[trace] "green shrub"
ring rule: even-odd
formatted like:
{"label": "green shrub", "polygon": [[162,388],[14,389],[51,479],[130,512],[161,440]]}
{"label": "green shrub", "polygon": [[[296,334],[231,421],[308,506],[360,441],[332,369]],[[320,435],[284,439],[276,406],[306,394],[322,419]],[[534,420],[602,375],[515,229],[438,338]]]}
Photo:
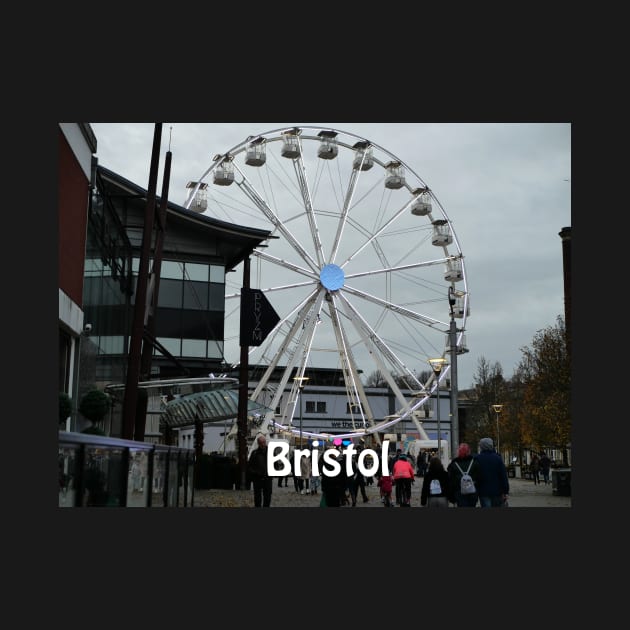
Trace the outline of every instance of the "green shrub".
{"label": "green shrub", "polygon": [[79,410],[83,416],[94,423],[98,423],[102,421],[110,409],[111,404],[110,397],[102,391],[94,389],[87,392],[82,398],[79,406]]}

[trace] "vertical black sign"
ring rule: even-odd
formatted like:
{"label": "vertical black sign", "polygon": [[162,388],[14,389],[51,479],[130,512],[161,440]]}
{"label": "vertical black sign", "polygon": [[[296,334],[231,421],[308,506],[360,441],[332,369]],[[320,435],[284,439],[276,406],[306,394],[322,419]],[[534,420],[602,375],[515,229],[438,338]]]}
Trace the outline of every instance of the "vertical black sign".
{"label": "vertical black sign", "polygon": [[240,346],[260,346],[269,333],[276,325],[281,320],[262,291],[254,289],[243,288],[241,295],[240,326]]}

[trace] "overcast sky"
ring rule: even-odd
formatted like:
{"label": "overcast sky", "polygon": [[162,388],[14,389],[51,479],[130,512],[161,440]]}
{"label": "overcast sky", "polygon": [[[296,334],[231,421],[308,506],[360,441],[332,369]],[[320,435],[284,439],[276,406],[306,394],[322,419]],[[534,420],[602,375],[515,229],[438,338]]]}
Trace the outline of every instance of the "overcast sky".
{"label": "overcast sky", "polygon": [[[564,316],[564,296],[561,229],[571,225],[571,129],[570,123],[347,123],[293,121],[280,123],[163,123],[157,193],[161,193],[164,153],[170,148],[173,156],[168,200],[184,205],[187,182],[200,179],[212,163],[214,154],[223,154],[249,137],[275,129],[309,124],[350,132],[382,147],[408,165],[433,191],[451,222],[464,257],[470,301],[470,315],[466,323],[466,342],[469,352],[458,357],[458,388],[471,387],[480,357],[500,363],[508,379],[522,357],[521,348],[529,345],[538,330],[555,325],[558,314]],[[99,163],[145,189],[148,185],[154,123],[90,123],[96,136]],[[236,362],[239,355],[226,356],[227,361]],[[246,225],[245,221],[234,219],[234,223]]]}

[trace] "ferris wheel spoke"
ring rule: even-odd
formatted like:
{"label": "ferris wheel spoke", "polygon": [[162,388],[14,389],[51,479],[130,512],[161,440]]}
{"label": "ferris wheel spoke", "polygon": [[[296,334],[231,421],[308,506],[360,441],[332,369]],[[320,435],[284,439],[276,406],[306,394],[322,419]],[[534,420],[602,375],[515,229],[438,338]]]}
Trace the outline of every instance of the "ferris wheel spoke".
{"label": "ferris wheel spoke", "polygon": [[[340,357],[340,361],[345,385],[349,403],[353,411],[357,407],[362,418],[364,428],[367,424],[374,425],[374,415],[365,392],[359,375],[360,373],[355,360],[335,304],[336,297],[331,294],[331,302],[328,308],[333,327],[334,332],[337,342],[337,349]],[[355,430],[354,421],[354,416],[352,416],[353,424]]]}
{"label": "ferris wheel spoke", "polygon": [[256,189],[237,165],[236,168],[242,176],[242,180],[236,183],[244,193],[283,236],[287,241],[300,256],[311,268],[314,272],[318,268],[318,264],[312,258],[277,215],[271,208],[262,196],[258,193]]}
{"label": "ferris wheel spoke", "polygon": [[400,407],[395,413],[403,418],[421,405],[423,401],[407,400],[382,357],[386,359],[396,372],[405,376],[412,383],[407,383],[409,389],[423,390],[425,387],[408,367],[404,365],[353,306],[345,296],[340,296],[346,316],[352,323],[365,344],[372,349],[371,356],[380,372],[386,380],[400,405]]}
{"label": "ferris wheel spoke", "polygon": [[440,326],[448,329],[448,325],[444,322],[421,314],[410,310],[394,303],[351,287],[348,285],[344,285],[344,291],[378,305],[392,312],[402,314],[409,318],[413,319],[426,325],[432,327]]}
{"label": "ferris wheel spoke", "polygon": [[388,267],[361,272],[352,273],[345,275],[346,280],[368,276],[373,276],[385,273],[390,273],[401,272],[422,267],[430,267],[435,265],[444,264],[450,257],[444,257],[442,258],[403,265]]}
{"label": "ferris wheel spoke", "polygon": [[292,323],[290,331],[286,335],[251,396],[252,401],[257,399],[266,387],[281,358],[287,355],[288,359],[275,394],[270,405],[270,411],[266,413],[268,417],[272,416],[279,403],[290,376],[300,357],[300,350],[305,348],[308,342],[309,348],[313,338],[308,337],[308,332],[315,325],[314,321],[307,329],[303,324],[308,313],[318,308],[324,298],[324,291],[314,292],[301,308],[298,315]]}
{"label": "ferris wheel spoke", "polygon": [[275,257],[265,252],[254,250],[251,254],[260,259],[269,262],[295,272],[299,274],[307,276],[317,282],[319,278],[319,274],[283,259]]}
{"label": "ferris wheel spoke", "polygon": [[378,238],[378,236],[384,233],[386,229],[402,216],[408,209],[414,199],[409,199],[401,208],[374,233],[357,249],[351,254],[346,259],[340,266],[342,269],[364,249]]}
{"label": "ferris wheel spoke", "polygon": [[[372,349],[378,351],[371,356],[384,357],[397,372],[405,375],[419,388],[423,386],[410,369],[403,363],[378,334],[360,314],[357,310],[344,295],[340,295],[339,298],[343,305],[345,314],[355,327],[364,342],[368,344]],[[379,357],[379,363],[378,368],[384,373],[389,373],[384,364]]]}
{"label": "ferris wheel spoke", "polygon": [[318,227],[313,208],[306,170],[303,160],[303,151],[301,147],[299,156],[293,160],[293,166],[299,184],[299,188],[301,193],[305,211],[310,228],[314,246],[317,257],[319,267],[323,266],[324,262],[324,256],[322,244]]}
{"label": "ferris wheel spoke", "polygon": [[358,169],[352,169],[348,184],[348,188],[344,199],[344,203],[338,223],[337,228],[329,258],[329,263],[334,263],[336,258],[339,247],[347,221],[353,198],[361,171]]}

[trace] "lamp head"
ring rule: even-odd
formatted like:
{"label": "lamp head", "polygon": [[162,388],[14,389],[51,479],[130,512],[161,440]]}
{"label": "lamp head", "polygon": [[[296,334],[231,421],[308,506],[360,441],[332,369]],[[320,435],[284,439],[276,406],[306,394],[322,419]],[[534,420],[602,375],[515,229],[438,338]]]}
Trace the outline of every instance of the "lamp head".
{"label": "lamp head", "polygon": [[429,364],[436,375],[438,375],[447,364],[447,360],[441,357],[439,358],[432,358],[428,359]]}
{"label": "lamp head", "polygon": [[295,376],[297,377],[293,377],[293,379],[297,384],[299,389],[302,390],[309,379],[309,377],[299,376]]}

